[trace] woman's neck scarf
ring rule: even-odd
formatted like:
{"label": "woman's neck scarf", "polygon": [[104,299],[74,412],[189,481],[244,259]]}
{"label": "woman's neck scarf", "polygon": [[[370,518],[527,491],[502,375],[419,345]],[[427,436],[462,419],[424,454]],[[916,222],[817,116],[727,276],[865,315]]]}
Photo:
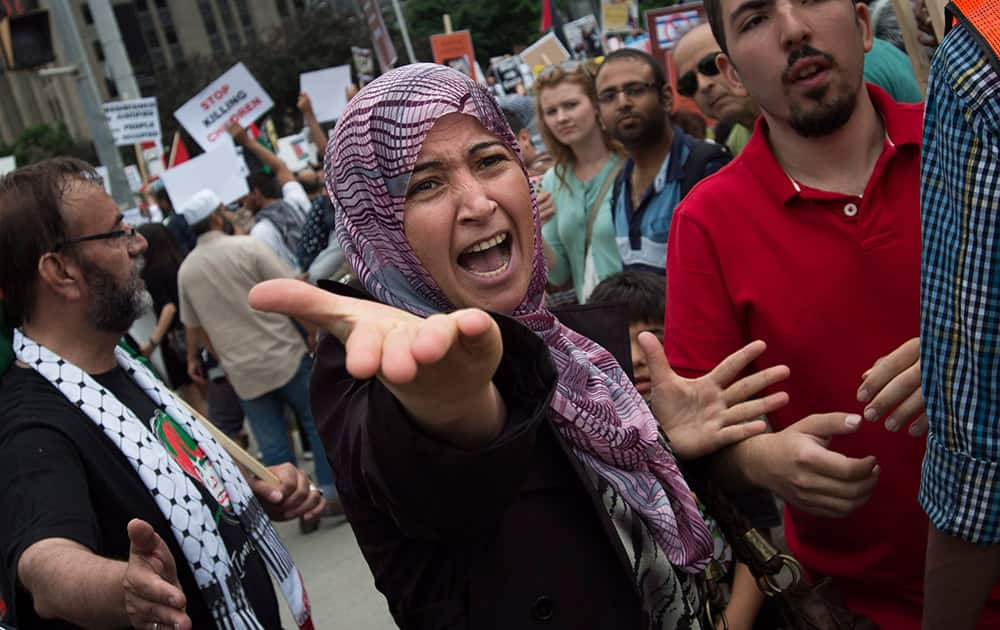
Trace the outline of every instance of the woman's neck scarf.
{"label": "woman's neck scarf", "polygon": [[[214,516],[191,479],[146,426],[133,412],[83,370],[28,337],[19,328],[14,330],[13,347],[16,358],[36,371],[58,389],[63,396],[96,424],[127,459],[150,492],[167,521],[218,628],[235,630],[264,629],[253,610],[233,569],[229,553],[217,529]],[[115,349],[116,361],[151,400],[185,430],[197,443],[220,478],[242,527],[278,583],[299,629],[312,630],[311,614],[303,580],[287,549],[232,459],[191,414],[187,407],[147,368],[119,347]]]}
{"label": "woman's neck scarf", "polygon": [[[439,118],[456,111],[473,116],[520,157],[517,142],[494,99],[486,89],[458,72],[439,65],[417,64],[395,70],[371,83],[353,99],[339,121],[335,138],[329,143],[325,158],[327,187],[336,208],[336,234],[349,261],[364,287],[379,301],[421,316],[455,310],[424,268],[407,241],[403,229],[403,210],[408,181],[426,136]],[[689,573],[697,573],[706,565],[712,551],[712,538],[670,451],[659,442],[656,420],[617,362],[603,347],[563,326],[542,304],[547,275],[535,197],[533,272],[528,293],[511,315],[542,338],[559,372],[556,392],[551,403],[551,421],[602,492],[625,500],[612,508],[626,512],[616,525],[629,521],[633,510],[673,565]],[[633,559],[638,566],[649,557]]]}

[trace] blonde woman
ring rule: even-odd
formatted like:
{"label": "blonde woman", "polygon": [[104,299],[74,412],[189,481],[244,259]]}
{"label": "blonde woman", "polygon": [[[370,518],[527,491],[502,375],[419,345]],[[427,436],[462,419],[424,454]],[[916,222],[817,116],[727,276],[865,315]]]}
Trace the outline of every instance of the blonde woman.
{"label": "blonde woman", "polygon": [[541,189],[551,195],[548,199],[540,197],[542,216],[551,215],[542,230],[549,267],[549,284],[560,287],[571,282],[578,302],[583,303],[600,280],[621,270],[623,265],[616,244],[610,204],[614,179],[623,163],[621,147],[601,125],[591,64],[585,62],[569,62],[543,70],[536,83],[538,116],[540,131],[555,161],[555,166],[542,177]]}

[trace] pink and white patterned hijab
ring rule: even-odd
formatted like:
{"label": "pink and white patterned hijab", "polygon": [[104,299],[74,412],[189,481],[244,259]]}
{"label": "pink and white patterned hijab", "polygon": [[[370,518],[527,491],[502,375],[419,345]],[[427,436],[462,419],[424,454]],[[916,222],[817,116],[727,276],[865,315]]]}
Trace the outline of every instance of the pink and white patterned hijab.
{"label": "pink and white patterned hijab", "polygon": [[[336,207],[336,234],[353,269],[368,292],[383,303],[423,316],[456,310],[418,260],[403,232],[403,214],[407,184],[426,136],[439,118],[457,112],[471,115],[520,157],[518,144],[493,96],[484,88],[453,69],[433,64],[415,64],[391,71],[361,90],[340,118],[325,157],[327,187]],[[639,517],[673,566],[694,574],[706,565],[713,547],[712,538],[671,452],[659,442],[656,420],[615,359],[601,346],[562,325],[542,304],[547,275],[537,208],[533,194],[535,237],[532,276],[527,295],[511,315],[543,339],[558,370],[558,381],[549,419],[596,482],[605,482]]]}

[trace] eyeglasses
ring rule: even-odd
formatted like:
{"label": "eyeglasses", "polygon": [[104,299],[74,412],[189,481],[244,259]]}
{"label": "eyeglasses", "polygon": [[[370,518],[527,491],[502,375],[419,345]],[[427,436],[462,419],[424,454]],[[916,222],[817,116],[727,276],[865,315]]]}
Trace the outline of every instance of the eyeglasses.
{"label": "eyeglasses", "polygon": [[546,80],[555,77],[556,73],[569,74],[579,72],[588,76],[593,77],[594,73],[593,63],[588,60],[569,60],[559,64],[549,65],[542,69],[537,76],[538,80]]}
{"label": "eyeglasses", "polygon": [[613,103],[617,98],[620,93],[624,93],[629,99],[637,99],[642,97],[652,91],[656,91],[660,89],[660,84],[645,82],[633,82],[625,85],[620,88],[611,88],[604,90],[597,95],[598,102],[605,105]]}
{"label": "eyeglasses", "polygon": [[134,227],[128,226],[123,229],[97,234],[87,235],[66,240],[56,244],[52,252],[57,252],[73,244],[90,241],[119,239],[126,236],[128,240],[128,246],[131,247],[136,243],[139,233]]}
{"label": "eyeglasses", "polygon": [[690,70],[678,78],[677,83],[677,92],[681,95],[689,98],[694,96],[698,89],[698,82],[695,72],[709,77],[719,75],[719,70],[716,63],[716,59],[721,51],[715,51],[705,56],[699,61],[694,69]]}

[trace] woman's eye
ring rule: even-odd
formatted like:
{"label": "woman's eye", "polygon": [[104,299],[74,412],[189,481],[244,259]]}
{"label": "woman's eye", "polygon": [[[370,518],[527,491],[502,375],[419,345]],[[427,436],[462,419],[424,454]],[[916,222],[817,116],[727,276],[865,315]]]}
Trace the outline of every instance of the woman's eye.
{"label": "woman's eye", "polygon": [[484,156],[480,161],[480,166],[486,168],[499,164],[502,162],[506,161],[506,156],[498,155]]}
{"label": "woman's eye", "polygon": [[410,188],[407,194],[408,196],[432,190],[437,186],[437,182],[432,179],[425,179],[413,184]]}
{"label": "woman's eye", "polygon": [[756,15],[751,17],[745,22],[740,30],[741,32],[745,32],[752,29],[764,21],[764,16],[760,15]]}

